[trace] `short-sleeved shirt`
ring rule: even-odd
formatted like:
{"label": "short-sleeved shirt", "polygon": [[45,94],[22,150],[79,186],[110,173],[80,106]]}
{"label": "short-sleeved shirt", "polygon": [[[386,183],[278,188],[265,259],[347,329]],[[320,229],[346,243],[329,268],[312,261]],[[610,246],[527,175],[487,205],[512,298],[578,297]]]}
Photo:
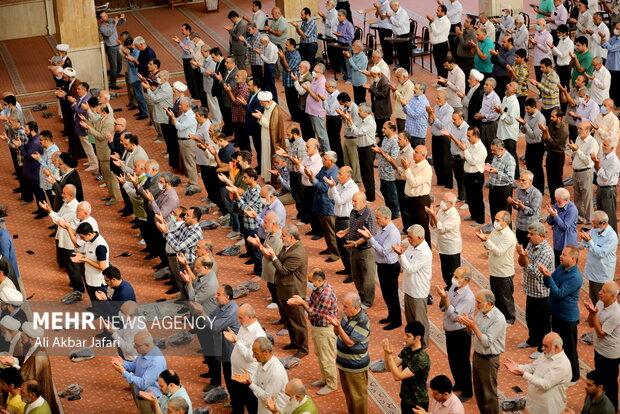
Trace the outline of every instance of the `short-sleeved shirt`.
{"label": "short-sleeved shirt", "polygon": [[594,338],[594,347],[596,351],[605,358],[614,359],[620,358],[620,305],[617,301],[605,308],[602,301],[597,301],[596,308],[598,309],[599,319],[602,329],[607,334],[600,339],[595,333]]}
{"label": "short-sleeved shirt", "polygon": [[429,400],[427,388],[427,380],[430,369],[430,356],[421,348],[413,351],[410,347],[406,347],[401,350],[398,356],[402,361],[402,369],[408,368],[415,376],[402,380],[400,394],[401,400],[411,406],[426,404]]}
{"label": "short-sleeved shirt", "polygon": [[482,53],[488,56],[486,60],[482,60],[477,53],[474,56],[474,65],[476,69],[483,73],[491,74],[493,70],[493,64],[489,50],[495,49],[495,45],[493,41],[487,36],[482,42],[478,42],[479,47]]}

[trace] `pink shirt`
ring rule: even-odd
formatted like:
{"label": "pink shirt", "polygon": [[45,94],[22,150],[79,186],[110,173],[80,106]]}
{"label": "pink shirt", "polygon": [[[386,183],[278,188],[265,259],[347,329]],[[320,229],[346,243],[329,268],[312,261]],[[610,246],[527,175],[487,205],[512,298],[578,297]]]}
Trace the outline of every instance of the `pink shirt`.
{"label": "pink shirt", "polygon": [[444,402],[439,402],[433,398],[430,398],[430,408],[428,412],[431,414],[464,414],[464,408],[461,402],[453,392],[452,395]]}
{"label": "pink shirt", "polygon": [[[314,99],[309,93],[306,103],[306,111],[310,116],[324,117],[326,116],[326,112],[323,105],[323,101]],[[313,78],[310,89],[316,94],[323,97],[327,98],[328,95],[326,89],[326,80],[324,76],[319,77],[321,78]]]}

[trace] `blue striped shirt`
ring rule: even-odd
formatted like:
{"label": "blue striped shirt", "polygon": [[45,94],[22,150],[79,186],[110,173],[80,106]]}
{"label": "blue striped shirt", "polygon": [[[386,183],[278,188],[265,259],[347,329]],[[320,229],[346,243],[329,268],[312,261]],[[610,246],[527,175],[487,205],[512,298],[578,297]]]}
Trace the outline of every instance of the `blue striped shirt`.
{"label": "blue striped shirt", "polygon": [[367,370],[370,363],[370,359],[368,351],[370,330],[369,320],[365,311],[361,308],[357,315],[351,318],[345,316],[341,321],[341,326],[350,339],[355,344],[349,348],[339,336],[337,340],[337,357],[336,362],[339,369],[348,372],[361,372]]}

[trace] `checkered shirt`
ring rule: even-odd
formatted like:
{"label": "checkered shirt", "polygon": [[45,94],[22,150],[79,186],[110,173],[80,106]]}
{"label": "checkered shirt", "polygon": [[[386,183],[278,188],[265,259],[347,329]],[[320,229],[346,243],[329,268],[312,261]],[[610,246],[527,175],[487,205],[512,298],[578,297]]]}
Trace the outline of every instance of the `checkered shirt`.
{"label": "checkered shirt", "polygon": [[535,246],[531,242],[526,249],[528,256],[529,263],[524,269],[524,292],[527,296],[537,298],[549,297],[549,288],[545,287],[544,282],[544,277],[537,268],[540,263],[548,269],[554,269],[554,256],[553,249],[545,239],[541,243]]}

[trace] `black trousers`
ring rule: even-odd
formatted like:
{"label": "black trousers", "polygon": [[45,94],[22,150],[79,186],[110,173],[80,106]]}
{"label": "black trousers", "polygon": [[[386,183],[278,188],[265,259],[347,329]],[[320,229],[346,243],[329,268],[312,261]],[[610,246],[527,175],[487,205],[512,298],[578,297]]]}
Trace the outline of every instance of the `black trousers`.
{"label": "black trousers", "polygon": [[503,142],[508,153],[512,156],[515,161],[516,167],[515,165],[515,169],[514,176],[515,180],[519,178],[520,174],[519,161],[519,159],[516,152],[516,141],[512,139],[507,139],[503,141]]}
{"label": "black trousers", "polygon": [[211,374],[211,380],[209,384],[217,387],[221,386],[221,381],[222,373],[223,371],[225,382],[227,386],[232,382],[231,375],[231,362],[224,362],[217,360],[215,356],[206,355],[206,359],[207,365],[209,369],[209,373]]}
{"label": "black trousers", "polygon": [[[453,174],[457,184],[458,196],[458,200],[466,200],[465,180],[464,165],[464,159],[459,155],[451,156],[451,166]],[[448,186],[447,183],[445,188],[452,189],[452,185]],[[452,180],[450,178],[450,183]]]}
{"label": "black trousers", "polygon": [[399,207],[404,230],[406,231],[411,224],[411,220],[410,213],[407,207],[407,198],[404,192],[405,185],[407,180],[400,180],[398,179],[394,181],[397,191]]}
{"label": "black trousers", "polygon": [[549,189],[549,193],[551,201],[551,205],[556,203],[554,193],[557,188],[563,187],[563,170],[565,159],[565,153],[563,152],[560,153],[556,152],[548,152],[546,159],[546,167],[547,181]]}
{"label": "black trousers", "polygon": [[232,135],[233,133],[232,122],[232,115],[231,108],[232,107],[223,105],[220,101],[220,109],[221,111],[224,124],[222,131],[226,134],[227,137]]}
{"label": "black trousers", "polygon": [[311,123],[310,116],[305,111],[300,109],[300,125],[302,136],[305,141],[315,136],[314,130]]}
{"label": "black trousers", "polygon": [[379,28],[377,32],[383,53],[383,58],[387,65],[391,65],[393,62],[393,50],[392,43],[385,41],[386,38],[392,37],[392,31],[389,29],[385,29]]}
{"label": "black trousers", "polygon": [[367,146],[365,147],[358,147],[358,153],[362,182],[364,186],[364,190],[368,202],[372,202],[375,201],[375,191],[374,168],[374,160],[375,154],[372,150],[372,146]]}
{"label": "black trousers", "polygon": [[252,77],[258,79],[261,83],[261,85],[265,85],[263,83],[263,65],[261,64],[259,65],[251,65],[251,73]]}
{"label": "black trousers", "polygon": [[217,205],[222,211],[225,207],[221,199],[219,180],[217,177],[216,167],[212,167],[204,165],[200,165],[201,177],[210,201]]}
{"label": "black trousers", "polygon": [[496,298],[496,306],[504,315],[507,323],[514,323],[515,319],[515,308],[513,295],[514,291],[513,276],[505,277],[500,277],[490,276],[490,287]]}
{"label": "black trousers", "polygon": [[341,136],[342,124],[342,118],[339,116],[326,116],[326,127],[331,151],[337,152],[337,159],[336,164],[340,169],[344,164],[344,157],[343,153]]}
{"label": "black trousers", "polygon": [[526,166],[529,171],[533,173],[533,186],[541,192],[541,194],[544,194],[544,183],[543,158],[545,150],[545,146],[544,143],[537,143],[535,144],[526,144],[525,159]]}
{"label": "black trousers", "polygon": [[610,98],[614,100],[614,103],[619,102],[620,102],[620,71],[612,71],[610,70],[611,77]]}
{"label": "black trousers", "polygon": [[448,255],[439,253],[442,277],[448,289],[452,286],[451,280],[454,274],[454,272],[461,264],[461,258],[460,254],[454,254]]}
{"label": "black trousers", "polygon": [[512,191],[513,189],[511,185],[504,186],[493,186],[489,187],[489,200],[491,219],[493,221],[496,214],[500,211],[504,210],[511,214],[512,209],[510,204],[506,201],[508,197],[512,196]]}
{"label": "black trousers", "polygon": [[392,324],[400,326],[402,323],[402,318],[399,297],[399,276],[401,268],[400,263],[397,262],[393,264],[377,264],[377,272],[383,297],[387,307],[388,313],[387,317]]}
{"label": "black trousers", "polygon": [[305,60],[309,62],[311,70],[313,69],[316,63],[316,56],[318,48],[317,41],[312,43],[299,43],[299,50],[302,60]]}
{"label": "black trousers", "polygon": [[616,200],[617,196],[616,191],[616,186],[598,186],[596,193],[596,201],[597,209],[601,210],[607,213],[609,218],[609,224],[616,233],[617,231],[617,216],[616,207],[617,203]]}
{"label": "black trousers", "polygon": [[353,86],[354,100],[354,102],[358,105],[366,102],[367,89],[362,86]]}
{"label": "black trousers", "polygon": [[235,140],[237,144],[241,150],[245,150],[251,152],[251,148],[250,144],[249,137],[247,130],[245,127],[245,123],[235,122],[233,124],[233,132]]}
{"label": "black trousers", "polygon": [[193,99],[201,99],[195,82],[193,67],[190,62],[191,62],[191,58],[189,59],[183,59],[183,67],[185,78],[187,83],[188,89]]}
{"label": "black trousers", "polygon": [[[347,274],[351,275],[351,268],[350,261],[351,249],[345,248],[345,238],[338,238],[337,236],[336,241],[339,255],[344,266],[344,270]],[[336,217],[335,224],[335,232],[349,228],[349,217]]]}
{"label": "black trousers", "polygon": [[472,397],[473,393],[472,384],[472,371],[470,358],[471,348],[471,336],[466,329],[462,329],[454,331],[445,331],[447,356],[451,372],[454,378],[454,391],[461,391],[463,397]]}
{"label": "black trousers", "polygon": [[448,54],[449,48],[448,41],[436,44],[433,45],[433,57],[435,64],[437,75],[444,78],[447,78],[447,71],[443,65],[444,61]]}
{"label": "black trousers", "polygon": [[304,204],[304,191],[303,186],[301,183],[301,176],[299,172],[290,171],[290,181],[291,195],[295,201],[297,213],[297,218],[303,222],[307,223],[307,214],[306,207]]}
{"label": "black trousers", "polygon": [[424,196],[411,197],[407,197],[407,205],[410,211],[412,224],[419,224],[424,228],[425,232],[425,239],[431,248],[431,237],[429,229],[429,222],[428,213],[426,213],[425,208],[431,206],[431,200],[429,195],[422,195]]}
{"label": "black trousers", "polygon": [[578,339],[577,326],[579,321],[570,322],[564,321],[552,316],[551,319],[551,325],[552,331],[557,333],[562,338],[563,342],[564,351],[571,364],[572,374],[571,382],[578,381],[580,377],[579,366],[579,360],[577,350],[577,343]]}
{"label": "black trousers", "polygon": [[300,113],[301,111],[299,107],[299,94],[294,87],[286,87],[284,88],[287,104],[291,118],[295,122],[300,122]]}
{"label": "black trousers", "polygon": [[528,338],[526,342],[531,345],[537,346],[537,351],[542,352],[542,341],[545,335],[551,331],[551,320],[549,312],[548,297],[536,298],[530,296],[526,296],[526,323],[528,328],[529,334]]}
{"label": "black trousers", "polygon": [[85,292],[84,283],[81,274],[82,273],[79,264],[72,261],[71,260],[72,255],[74,254],[74,250],[68,250],[63,248],[59,248],[60,257],[62,262],[64,265],[68,275],[70,284],[73,291],[79,291],[83,293]]}
{"label": "black trousers", "polygon": [[302,184],[304,192],[304,202],[306,211],[306,219],[309,220],[304,222],[311,224],[311,232],[316,235],[322,235],[322,229],[319,222],[318,217],[316,213],[312,211],[312,205],[316,189],[314,186],[305,186]]}
{"label": "black trousers", "polygon": [[450,139],[445,136],[440,136],[432,135],[432,145],[431,143],[434,170],[437,177],[437,185],[451,189],[453,185],[451,166]]}
{"label": "black trousers", "polygon": [[529,231],[525,230],[516,229],[515,233],[517,240],[517,244],[518,244],[522,245],[524,249],[529,245],[529,241],[527,236]]}
{"label": "black trousers", "polygon": [[603,373],[604,378],[603,382],[603,386],[605,393],[613,405],[616,413],[618,409],[618,382],[620,358],[613,359],[607,358],[600,354],[595,349],[594,354],[595,369]]}
{"label": "black trousers", "polygon": [[491,163],[493,156],[491,152],[491,141],[497,137],[497,131],[498,125],[496,120],[492,122],[483,122],[481,126],[481,140],[485,147],[487,151],[487,155],[485,163]]}
{"label": "black trousers", "polygon": [[208,103],[206,93],[204,89],[203,80],[203,76],[200,70],[201,69],[193,68],[192,73],[193,71],[194,83],[197,90],[198,98],[201,102],[201,106],[208,108]]}
{"label": "black trousers", "polygon": [[[410,54],[409,50],[411,46],[411,42],[395,42],[394,47],[398,60],[398,65],[406,70],[410,73]],[[409,34],[396,36],[399,37],[409,37]]]}
{"label": "black trousers", "polygon": [[485,222],[485,211],[483,193],[484,175],[481,173],[466,173],[464,178],[465,186],[465,190],[467,197],[467,203],[469,206],[470,213],[475,222],[482,224]]}
{"label": "black trousers", "polygon": [[232,380],[228,389],[230,395],[232,408],[231,414],[244,414],[246,409],[249,414],[256,414],[258,411],[258,401],[252,390],[246,385],[233,380]]}
{"label": "black trousers", "polygon": [[166,144],[167,150],[169,156],[168,161],[170,167],[174,169],[178,169],[180,164],[180,160],[179,153],[180,153],[177,136],[177,131],[174,125],[167,123],[162,123],[161,126],[163,137]]}

